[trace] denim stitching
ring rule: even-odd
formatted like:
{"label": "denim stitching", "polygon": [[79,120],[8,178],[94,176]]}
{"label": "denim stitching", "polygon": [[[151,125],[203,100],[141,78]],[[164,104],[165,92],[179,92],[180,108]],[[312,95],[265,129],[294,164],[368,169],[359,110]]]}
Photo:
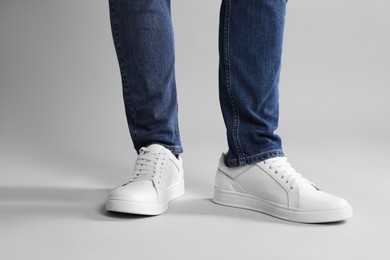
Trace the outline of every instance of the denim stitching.
{"label": "denim stitching", "polygon": [[227,159],[226,162],[227,166],[232,167],[243,166],[247,164],[250,164],[263,161],[270,158],[274,157],[285,156],[285,155],[282,150],[278,149],[274,149],[276,150],[272,150],[265,152],[257,154],[248,157],[247,156],[244,164],[240,163],[240,161],[236,159]]}
{"label": "denim stitching", "polygon": [[[158,144],[163,146],[167,149],[169,150],[174,154],[178,154],[183,153],[183,150],[181,146],[174,146],[168,145],[161,143],[157,142],[153,142],[153,144]],[[148,144],[148,145],[144,145],[137,147],[136,151],[137,153],[138,154],[139,154],[139,150],[141,147],[145,147],[149,145],[151,144]]]}
{"label": "denim stitching", "polygon": [[239,116],[234,98],[231,92],[230,83],[230,74],[229,51],[229,29],[230,7],[230,0],[225,0],[225,10],[224,33],[224,48],[225,70],[225,76],[227,91],[231,102],[233,113],[233,122],[232,137],[235,149],[239,159],[239,162],[243,163],[245,159],[242,156],[242,151],[241,146],[238,139],[238,132]]}
{"label": "denim stitching", "polygon": [[[182,146],[176,146],[168,145],[161,143],[157,142],[153,142],[153,144],[158,144],[163,146],[169,150],[174,154],[178,154],[183,153],[183,151]],[[138,149],[137,152],[138,153],[139,153]]]}

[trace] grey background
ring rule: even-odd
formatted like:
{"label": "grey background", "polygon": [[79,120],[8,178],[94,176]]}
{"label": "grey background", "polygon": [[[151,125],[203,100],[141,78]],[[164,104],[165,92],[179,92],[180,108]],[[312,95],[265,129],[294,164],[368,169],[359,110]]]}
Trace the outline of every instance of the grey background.
{"label": "grey background", "polygon": [[346,222],[330,225],[306,225],[287,222],[254,212],[219,206],[211,202],[214,173],[221,152],[227,149],[225,130],[218,102],[217,73],[218,56],[217,49],[218,16],[220,1],[200,0],[172,0],[172,8],[175,36],[179,115],[187,193],[172,203],[168,212],[161,216],[144,218],[118,214],[107,214],[104,210],[104,203],[109,190],[121,182],[131,170],[136,156],[128,133],[121,93],[120,76],[110,31],[107,1],[33,0],[0,0],[0,253],[2,259],[96,259],[169,259],[314,259],[389,259],[388,191],[389,175],[389,99],[390,22],[388,1],[338,0],[318,1],[290,0],[288,4],[280,92],[280,126],[278,132],[282,137],[285,151],[294,167],[325,190],[348,199],[354,208],[354,217]]}

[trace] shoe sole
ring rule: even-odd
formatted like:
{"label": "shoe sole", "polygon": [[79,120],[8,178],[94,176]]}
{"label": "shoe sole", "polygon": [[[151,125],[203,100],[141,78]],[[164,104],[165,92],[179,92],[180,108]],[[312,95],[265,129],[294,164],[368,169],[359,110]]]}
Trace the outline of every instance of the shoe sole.
{"label": "shoe sole", "polygon": [[158,215],[163,213],[167,211],[169,202],[181,196],[185,193],[184,180],[171,187],[167,190],[167,199],[160,203],[143,203],[131,201],[114,199],[108,199],[106,205],[106,210],[109,211],[134,214],[145,215]]}
{"label": "shoe sole", "polygon": [[341,221],[352,217],[352,208],[350,207],[335,210],[319,211],[311,211],[292,209],[286,207],[257,197],[246,194],[224,190],[214,187],[214,193],[213,202],[221,205],[251,210],[263,213],[271,216],[290,221],[304,223],[321,223]]}

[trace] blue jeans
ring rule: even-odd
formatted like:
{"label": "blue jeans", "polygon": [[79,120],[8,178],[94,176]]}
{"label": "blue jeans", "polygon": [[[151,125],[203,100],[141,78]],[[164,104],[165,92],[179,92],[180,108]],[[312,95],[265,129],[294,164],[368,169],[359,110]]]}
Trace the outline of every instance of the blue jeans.
{"label": "blue jeans", "polygon": [[[279,76],[281,68],[281,60],[286,4],[287,0],[222,0],[220,11],[219,36],[219,101],[226,129],[228,146],[226,161],[227,166],[232,167],[241,166],[278,156],[284,156],[280,137],[273,132],[278,128],[279,108]],[[121,75],[126,115],[130,133],[135,150],[139,153],[140,147],[155,143],[161,144],[176,154],[183,153],[178,124],[178,108],[175,75],[175,59],[173,30],[171,18],[170,0],[109,0],[111,27]]]}

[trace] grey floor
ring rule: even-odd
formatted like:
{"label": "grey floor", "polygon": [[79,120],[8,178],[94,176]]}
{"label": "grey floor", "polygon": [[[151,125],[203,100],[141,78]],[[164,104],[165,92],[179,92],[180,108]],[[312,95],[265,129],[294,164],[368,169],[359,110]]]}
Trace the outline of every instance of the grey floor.
{"label": "grey floor", "polygon": [[[187,193],[171,203],[169,211],[160,216],[146,217],[107,213],[103,208],[108,191],[125,177],[135,157],[125,158],[126,152],[116,158],[107,154],[105,159],[77,153],[69,154],[54,149],[35,153],[8,148],[6,153],[2,149],[0,169],[1,175],[0,198],[1,259],[8,259],[287,259],[388,259],[390,253],[386,248],[389,243],[388,234],[390,230],[388,223],[390,213],[387,200],[389,176],[383,169],[386,165],[386,154],[380,155],[386,149],[375,144],[371,148],[379,151],[374,158],[368,158],[350,143],[341,143],[339,147],[346,147],[353,152],[348,157],[339,156],[343,151],[338,151],[330,159],[327,152],[305,153],[311,146],[301,147],[290,144],[290,160],[309,178],[325,189],[348,199],[354,208],[354,218],[334,224],[300,224],[284,221],[259,213],[216,205],[211,201],[213,180],[220,149],[211,148],[206,150],[199,144],[188,144],[184,157]],[[315,144],[327,151],[331,144]]]}
{"label": "grey floor", "polygon": [[107,193],[129,174],[135,159],[125,119],[119,69],[112,40],[108,12],[108,1],[18,0],[1,0],[0,23],[0,260],[44,259],[106,259],[354,259],[390,259],[389,190],[390,177],[388,165],[390,155],[389,86],[390,36],[387,32],[390,26],[389,1],[338,0],[318,1],[293,0],[288,2],[283,61],[280,85],[280,120],[279,133],[282,137],[284,149],[290,161],[297,170],[325,190],[348,199],[354,208],[354,218],[337,224],[310,225],[287,222],[255,212],[220,206],[211,202],[214,176],[220,154],[226,149],[225,129],[218,101],[218,18],[220,1],[199,0],[195,1],[172,0],[172,12],[175,32],[177,84],[181,135],[185,151],[183,155],[187,194],[172,203],[167,213],[156,217],[143,217],[108,213],[103,209]]}

